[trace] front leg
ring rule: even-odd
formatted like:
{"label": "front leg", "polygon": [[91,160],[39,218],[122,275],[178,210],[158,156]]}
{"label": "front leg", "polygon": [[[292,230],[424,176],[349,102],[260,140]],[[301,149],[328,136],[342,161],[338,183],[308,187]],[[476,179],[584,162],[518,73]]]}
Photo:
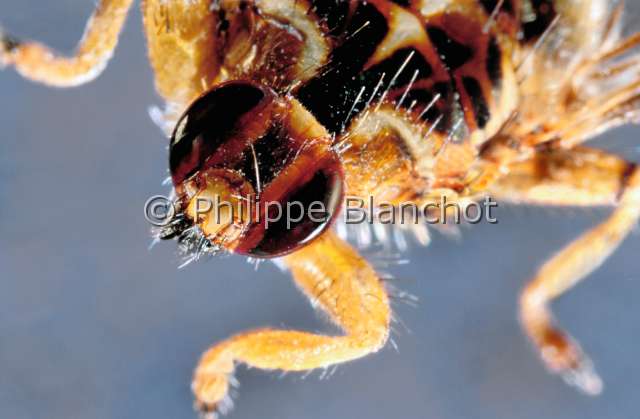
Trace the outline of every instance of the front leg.
{"label": "front leg", "polygon": [[322,368],[360,358],[379,349],[385,344],[389,333],[390,311],[388,297],[383,285],[372,268],[348,245],[335,236],[331,231],[307,247],[283,259],[291,270],[297,284],[311,300],[314,306],[322,308],[344,331],[345,335],[335,337],[296,331],[267,329],[243,333],[217,345],[204,354],[195,372],[192,388],[200,408],[209,412],[224,405],[236,361],[265,370],[301,371]]}
{"label": "front leg", "polygon": [[544,362],[552,372],[562,374],[569,383],[576,386],[588,394],[599,394],[602,388],[602,382],[578,344],[556,324],[549,306],[552,301],[575,286],[600,266],[616,249],[637,223],[640,216],[640,171],[636,166],[621,159],[592,149],[579,148],[567,151],[556,150],[538,155],[535,159],[512,166],[510,175],[498,182],[490,193],[498,200],[548,205],[589,206],[616,205],[615,211],[607,220],[576,240],[549,260],[539,271],[523,291],[520,302],[520,316],[524,330],[538,349]]}
{"label": "front leg", "polygon": [[35,42],[24,42],[0,31],[0,67],[4,65],[11,65],[23,76],[28,79],[57,87],[68,87],[80,85],[95,79],[105,68],[117,44],[119,35],[133,0],[100,0],[93,15],[89,20],[83,37],[74,55],[67,57],[58,55],[45,45]]}

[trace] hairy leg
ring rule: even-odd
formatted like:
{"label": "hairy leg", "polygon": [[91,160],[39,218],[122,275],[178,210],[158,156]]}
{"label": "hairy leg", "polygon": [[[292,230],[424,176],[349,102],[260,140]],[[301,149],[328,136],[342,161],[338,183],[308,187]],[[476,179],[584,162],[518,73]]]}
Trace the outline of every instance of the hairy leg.
{"label": "hairy leg", "polygon": [[552,371],[563,375],[567,381],[589,394],[598,394],[602,387],[601,381],[578,344],[567,334],[558,327],[549,308],[550,302],[572,288],[601,265],[613,252],[633,228],[640,217],[640,171],[635,165],[599,151],[583,148],[566,151],[552,151],[538,156],[533,160],[514,165],[510,175],[493,187],[492,195],[498,199],[527,203],[551,205],[572,205],[587,206],[616,205],[615,211],[607,220],[582,236],[547,261],[523,291],[520,302],[520,317],[525,331],[539,350],[545,364]]}
{"label": "hairy leg", "polygon": [[45,45],[34,42],[23,42],[0,31],[0,65],[12,65],[23,77],[56,87],[67,87],[76,86],[93,80],[103,71],[112,55],[117,44],[119,35],[133,0],[100,0],[93,15],[89,20],[83,37],[79,44],[75,54],[68,57],[58,55]]}
{"label": "hairy leg", "polygon": [[385,344],[389,332],[390,312],[387,293],[373,269],[348,245],[335,236],[331,231],[307,247],[283,259],[291,270],[297,284],[311,300],[314,306],[321,307],[346,333],[337,337],[313,334],[299,331],[264,329],[240,334],[215,346],[204,354],[195,372],[192,388],[200,408],[209,411],[218,408],[223,408],[235,362],[241,362],[251,366],[267,370],[300,371],[322,368],[359,358],[378,350]]}

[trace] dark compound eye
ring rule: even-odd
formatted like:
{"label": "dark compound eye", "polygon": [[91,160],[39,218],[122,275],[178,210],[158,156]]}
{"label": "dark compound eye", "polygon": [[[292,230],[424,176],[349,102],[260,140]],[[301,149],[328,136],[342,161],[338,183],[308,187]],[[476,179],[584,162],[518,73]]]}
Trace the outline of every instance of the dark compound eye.
{"label": "dark compound eye", "polygon": [[[171,175],[183,208],[189,208],[187,215],[203,232],[211,242],[240,254],[263,258],[282,256],[304,246],[323,232],[339,212],[343,197],[343,178],[341,162],[331,147],[331,137],[307,110],[294,99],[278,97],[272,90],[249,82],[234,82],[221,85],[197,99],[188,109],[178,123],[171,141],[170,152]],[[222,225],[217,214],[208,214],[203,217],[193,210],[196,199],[220,197],[222,202],[231,201],[239,217],[222,216]],[[246,207],[237,209],[238,202],[246,202]]]}
{"label": "dark compound eye", "polygon": [[[236,140],[241,131],[246,130],[246,120],[265,112],[273,98],[272,92],[250,83],[242,82],[232,82],[221,86],[204,94],[193,103],[180,119],[172,136],[170,147],[170,170],[173,182],[176,187],[200,170],[205,168],[208,160],[217,152],[224,151],[220,146],[229,145],[229,141]],[[241,141],[248,138],[240,138]]]}
{"label": "dark compound eye", "polygon": [[340,162],[336,156],[328,155],[327,156],[305,159],[294,163],[282,172],[264,193],[259,203],[260,207],[259,212],[263,219],[255,223],[235,252],[256,257],[267,258],[288,254],[309,243],[329,227],[340,209],[343,198],[343,176]]}

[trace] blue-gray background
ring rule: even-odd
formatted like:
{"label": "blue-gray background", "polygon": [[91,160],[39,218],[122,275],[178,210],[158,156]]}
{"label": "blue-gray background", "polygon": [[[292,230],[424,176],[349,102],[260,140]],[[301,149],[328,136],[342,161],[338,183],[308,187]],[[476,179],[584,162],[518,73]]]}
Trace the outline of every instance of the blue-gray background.
{"label": "blue-gray background", "polygon": [[[164,244],[149,252],[149,230],[141,211],[148,196],[166,191],[159,185],[166,174],[166,141],[147,116],[147,106],[158,103],[147,62],[138,10],[131,15],[112,65],[98,81],[78,89],[54,90],[23,81],[12,70],[0,74],[0,418],[193,418],[189,385],[192,368],[203,349],[235,332],[262,325],[283,326],[313,330],[327,330],[287,278],[270,263],[256,271],[240,257],[217,259],[179,271],[173,243]],[[584,397],[546,373],[520,332],[515,315],[518,292],[544,259],[608,213],[602,210],[502,208],[498,213],[500,225],[465,228],[460,242],[437,236],[428,249],[415,246],[407,255],[412,264],[394,269],[401,287],[421,297],[418,309],[399,304],[395,310],[413,332],[396,335],[399,353],[390,347],[378,354],[341,367],[331,379],[319,380],[317,372],[305,379],[295,374],[280,378],[278,374],[240,369],[241,391],[231,418],[486,418],[638,418],[640,287],[640,240],[635,236],[582,286],[555,304],[559,316],[594,358],[607,384],[605,394],[595,399]],[[44,41],[63,51],[72,50],[95,3],[88,0],[0,0],[0,21],[17,34]],[[639,129],[627,128],[610,134],[598,144],[636,159]]]}

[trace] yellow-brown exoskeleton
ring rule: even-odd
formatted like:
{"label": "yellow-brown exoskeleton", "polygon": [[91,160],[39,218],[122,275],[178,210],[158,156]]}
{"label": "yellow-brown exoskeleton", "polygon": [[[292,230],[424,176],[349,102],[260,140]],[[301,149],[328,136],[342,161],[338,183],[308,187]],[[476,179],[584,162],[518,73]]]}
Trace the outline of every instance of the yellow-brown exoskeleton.
{"label": "yellow-brown exoskeleton", "polygon": [[[170,139],[170,167],[180,215],[162,237],[183,239],[187,229],[211,246],[259,258],[280,257],[300,288],[343,329],[344,335],[332,336],[289,330],[262,329],[239,334],[207,351],[196,368],[192,386],[199,408],[212,412],[224,405],[235,363],[241,362],[258,368],[297,371],[326,367],[374,353],[387,342],[391,315],[387,293],[373,268],[329,228],[347,195],[397,204],[408,201],[423,205],[444,197],[464,205],[490,195],[504,202],[550,205],[615,206],[614,214],[546,262],[521,295],[520,316],[525,332],[539,350],[546,366],[589,394],[598,394],[603,384],[576,342],[558,327],[549,308],[550,302],[589,275],[614,251],[640,218],[640,172],[633,163],[583,145],[588,140],[616,126],[637,121],[640,108],[640,33],[624,39],[621,34],[622,7],[603,0],[142,0],[142,13],[157,90],[166,101],[164,120]],[[42,44],[17,40],[4,33],[0,39],[0,62],[30,79],[58,87],[75,86],[92,80],[107,66],[132,0],[100,0],[75,55],[61,57]],[[255,201],[257,215],[270,215],[266,202],[317,201],[324,203],[327,215],[320,221],[305,217],[293,226],[269,225],[251,212],[219,212],[200,217],[196,200],[216,197],[230,200],[232,209],[245,200]]]}

